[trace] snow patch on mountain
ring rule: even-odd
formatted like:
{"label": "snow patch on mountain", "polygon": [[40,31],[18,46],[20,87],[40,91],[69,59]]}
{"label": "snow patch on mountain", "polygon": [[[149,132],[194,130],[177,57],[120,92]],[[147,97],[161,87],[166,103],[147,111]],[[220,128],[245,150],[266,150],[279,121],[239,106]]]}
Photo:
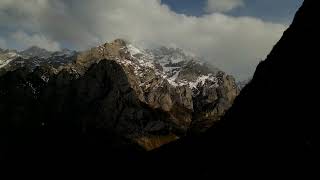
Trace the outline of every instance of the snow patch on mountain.
{"label": "snow patch on mountain", "polygon": [[[152,71],[157,76],[162,79],[168,81],[168,83],[175,87],[180,86],[187,86],[191,89],[196,89],[208,83],[212,89],[219,86],[218,79],[216,75],[218,71],[217,68],[209,69],[202,59],[190,53],[187,53],[181,49],[176,48],[172,48],[162,47],[154,49],[141,49],[137,47],[132,44],[126,44],[120,49],[129,55],[124,58],[115,58],[116,61],[123,66],[133,68],[134,74],[138,76],[141,81],[139,86],[147,88],[149,83],[147,81],[151,78],[146,78]],[[104,49],[99,48],[101,52],[104,52]],[[184,78],[185,74],[190,78]],[[184,76],[180,75],[183,71]]]}
{"label": "snow patch on mountain", "polygon": [[138,54],[142,54],[143,52],[136,47],[131,44],[127,45],[127,48],[131,55],[134,56]]}
{"label": "snow patch on mountain", "polygon": [[2,53],[0,53],[0,68],[2,68],[6,66],[12,61],[16,58],[20,56],[20,54],[19,56],[16,52],[8,50],[6,51],[5,51]]}
{"label": "snow patch on mountain", "polygon": [[9,64],[13,59],[0,59],[0,68],[2,68]]}
{"label": "snow patch on mountain", "polygon": [[197,89],[198,86],[204,86],[206,82],[207,82],[211,83],[210,87],[213,88],[217,88],[219,86],[218,82],[219,82],[217,77],[215,77],[211,74],[207,74],[209,75],[202,75],[199,77],[198,78],[195,82],[189,82],[189,86],[193,89]]}

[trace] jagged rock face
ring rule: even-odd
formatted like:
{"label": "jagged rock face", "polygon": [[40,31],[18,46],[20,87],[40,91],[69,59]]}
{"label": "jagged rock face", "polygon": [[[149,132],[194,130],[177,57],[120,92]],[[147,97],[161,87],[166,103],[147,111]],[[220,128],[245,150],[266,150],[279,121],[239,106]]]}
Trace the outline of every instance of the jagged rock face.
{"label": "jagged rock face", "polygon": [[[177,127],[180,127],[185,133],[192,120],[191,111],[192,113],[192,101],[191,92],[185,96],[178,95],[179,91],[173,87],[163,78],[157,73],[151,58],[148,54],[144,54],[138,49],[122,40],[115,40],[114,42],[108,43],[83,53],[80,53],[77,59],[77,63],[84,66],[89,66],[93,63],[99,62],[100,59],[106,58],[116,62],[122,67],[127,77],[131,87],[140,101],[147,104],[154,109],[160,109],[171,114],[171,120],[177,124]],[[186,93],[188,90],[184,90]]]}
{"label": "jagged rock face", "polygon": [[[117,132],[117,133],[136,138],[142,136],[150,129],[148,123],[154,123],[158,121],[163,123],[163,127],[154,130],[154,132],[164,130],[165,122],[164,114],[158,113],[158,116],[152,116],[152,113],[157,114],[156,111],[149,108],[140,101],[131,87],[123,70],[118,64],[112,61],[103,61],[98,64],[91,67],[86,73],[86,74],[73,82],[76,78],[65,76],[65,74],[70,74],[63,71],[57,75],[56,81],[53,81],[58,84],[49,84],[49,89],[53,90],[63,88],[62,92],[67,92],[66,96],[61,96],[61,101],[64,102],[66,97],[75,96],[75,100],[70,100],[70,102],[75,102],[79,105],[73,105],[70,107],[75,107],[80,106],[80,112],[85,112],[79,118],[88,125],[84,126],[84,128],[106,128]],[[45,96],[52,96],[53,102],[56,97],[56,95],[49,94]],[[69,87],[75,87],[75,89]]]}
{"label": "jagged rock face", "polygon": [[218,85],[216,88],[212,88],[212,85],[206,84],[198,89],[198,93],[194,100],[195,107],[194,120],[192,130],[198,132],[204,132],[211,127],[224,115],[225,111],[229,109],[232,105],[232,103],[238,95],[238,91],[235,84],[235,80],[233,77],[226,74],[220,71],[217,76],[217,81]]}
{"label": "jagged rock face", "polygon": [[[200,60],[195,56],[189,55],[180,49],[162,47],[158,49],[146,50],[142,50],[122,40],[115,40],[114,42],[108,43],[80,54],[77,59],[77,63],[82,65],[87,66],[104,58],[114,60],[122,66],[128,77],[131,86],[135,91],[140,100],[153,108],[159,108],[171,115],[171,120],[184,130],[185,132],[191,128],[197,131],[204,131],[220,118],[231,105],[239,91],[236,87],[234,79],[218,69]],[[206,123],[203,122],[206,118]]]}
{"label": "jagged rock face", "polygon": [[[211,68],[192,55],[188,55],[180,49],[166,48],[151,50],[141,50],[122,40],[114,41],[78,54],[75,58],[75,63],[60,66],[65,61],[65,56],[58,56],[59,52],[45,59],[52,63],[29,72],[27,67],[22,77],[24,86],[33,89],[28,96],[32,98],[22,102],[27,106],[31,103],[41,105],[36,107],[39,110],[27,112],[34,119],[39,119],[38,124],[44,124],[57,129],[66,129],[70,128],[81,133],[88,133],[100,130],[104,130],[142,146],[146,149],[150,150],[190,133],[196,133],[203,132],[217,122],[224,113],[231,105],[238,92],[233,78],[216,68]],[[5,75],[2,79],[6,79],[18,74],[19,70]],[[3,80],[3,92],[9,91],[6,86],[7,80]],[[7,100],[3,102],[3,107],[14,95],[10,94]],[[27,61],[21,57],[14,60],[14,62]],[[8,114],[7,119],[14,118]],[[37,76],[36,85],[33,81]],[[36,62],[36,56],[31,59]],[[32,81],[25,80],[30,77]],[[11,88],[18,84],[13,84]],[[52,65],[55,62],[57,66]]]}
{"label": "jagged rock face", "polygon": [[[48,127],[54,131],[69,131],[81,133],[89,133],[101,130],[114,133],[118,135],[126,138],[133,142],[139,143],[143,139],[149,138],[149,148],[154,148],[163,145],[159,142],[152,142],[152,138],[158,139],[169,135],[176,139],[174,135],[179,133],[178,129],[176,130],[169,119],[169,115],[163,111],[151,108],[139,100],[134,91],[131,87],[125,74],[121,66],[113,61],[103,61],[94,65],[82,76],[72,73],[69,69],[65,69],[56,74],[52,69],[38,68],[30,74],[27,70],[18,70],[4,75],[0,80],[0,98],[1,100],[0,111],[4,120],[1,128],[8,129],[18,129],[27,127],[31,128]],[[16,120],[21,122],[13,122]]]}

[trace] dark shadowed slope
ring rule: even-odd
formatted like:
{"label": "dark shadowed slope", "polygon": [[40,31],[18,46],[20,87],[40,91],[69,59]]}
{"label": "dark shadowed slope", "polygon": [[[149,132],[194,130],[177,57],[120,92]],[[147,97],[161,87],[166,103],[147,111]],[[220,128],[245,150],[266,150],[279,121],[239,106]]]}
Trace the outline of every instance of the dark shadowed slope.
{"label": "dark shadowed slope", "polygon": [[217,169],[240,170],[244,173],[249,173],[256,170],[272,173],[276,169],[285,169],[289,167],[301,167],[309,165],[304,163],[316,160],[314,155],[318,149],[319,140],[318,136],[319,130],[318,122],[319,118],[318,108],[319,96],[317,83],[319,79],[317,62],[319,58],[318,46],[319,38],[318,15],[319,4],[317,0],[306,0],[296,15],[293,23],[273,49],[267,59],[259,64],[252,81],[242,91],[235,101],[234,105],[226,114],[217,127],[212,129],[202,137],[195,138],[191,136],[152,153],[153,161],[166,162],[176,167],[182,167],[183,171],[192,170],[197,172],[216,173]]}

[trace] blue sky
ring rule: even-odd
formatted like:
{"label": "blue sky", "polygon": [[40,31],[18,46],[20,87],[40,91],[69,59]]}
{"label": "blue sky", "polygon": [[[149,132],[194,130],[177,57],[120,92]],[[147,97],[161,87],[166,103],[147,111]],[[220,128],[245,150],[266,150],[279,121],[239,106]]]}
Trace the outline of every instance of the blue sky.
{"label": "blue sky", "polygon": [[[238,8],[226,13],[233,16],[250,16],[259,18],[266,21],[276,22],[289,24],[298,8],[299,8],[303,0],[244,0],[245,6]],[[205,14],[205,10],[204,10],[206,6],[207,0],[162,0],[162,3],[167,4],[172,10],[176,12],[194,16],[200,16]]]}

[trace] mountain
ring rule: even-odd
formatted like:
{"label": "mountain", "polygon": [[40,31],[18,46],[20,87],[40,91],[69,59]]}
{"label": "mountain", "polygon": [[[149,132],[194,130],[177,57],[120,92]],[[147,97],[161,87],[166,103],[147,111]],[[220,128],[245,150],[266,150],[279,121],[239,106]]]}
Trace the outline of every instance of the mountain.
{"label": "mountain", "polygon": [[[89,137],[97,132],[104,132],[108,139],[116,139],[109,142],[112,146],[121,147],[125,145],[137,145],[147,150],[151,150],[189,134],[198,134],[204,132],[216,123],[231,105],[238,94],[235,81],[233,77],[216,68],[211,68],[192,55],[188,55],[180,49],[167,48],[163,47],[159,49],[145,50],[138,48],[123,40],[119,39],[77,54],[73,62],[65,65],[58,62],[59,68],[52,66],[59,58],[52,56],[46,59],[35,57],[28,59],[21,58],[14,61],[50,61],[45,65],[37,66],[31,71],[24,67],[9,72],[0,77],[0,94],[1,104],[0,113],[7,124],[1,126],[9,128],[26,130],[36,128],[45,128],[60,132],[72,132]],[[19,120],[17,124],[12,124],[15,119]],[[64,56],[60,59],[65,60]]]}
{"label": "mountain", "polygon": [[0,53],[0,75],[3,74],[8,71],[12,71],[22,67],[26,67],[31,71],[37,67],[46,65],[51,66],[57,69],[62,66],[69,64],[75,61],[76,56],[77,52],[66,49],[61,50],[63,51],[51,52],[46,50],[35,46],[33,46],[23,51],[11,50],[1,50]]}
{"label": "mountain", "polygon": [[313,83],[318,81],[317,64],[318,51],[316,43],[319,39],[319,28],[317,19],[319,1],[305,0],[302,6],[297,13],[291,26],[286,30],[281,39],[273,48],[267,59],[259,64],[251,82],[244,87],[232,106],[218,124],[199,137],[190,136],[156,150],[150,154],[151,159],[149,163],[161,164],[166,163],[166,167],[159,165],[154,169],[161,168],[163,172],[170,172],[174,174],[178,172],[193,172],[190,174],[205,174],[214,177],[217,173],[226,171],[232,174],[249,176],[262,175],[293,175],[300,173],[305,176],[317,171],[315,163],[318,158],[319,147],[318,102],[319,98],[318,87]]}
{"label": "mountain", "polygon": [[32,58],[36,57],[44,59],[47,59],[51,57],[60,57],[67,56],[65,57],[73,56],[77,53],[76,52],[68,49],[63,49],[60,51],[54,51],[56,52],[49,51],[45,49],[40,48],[36,46],[33,46],[29,48],[20,52],[19,51],[19,55],[25,58],[26,59]]}
{"label": "mountain", "polygon": [[19,54],[24,57],[27,58],[36,57],[43,58],[47,58],[51,56],[51,52],[50,52],[45,49],[40,48],[36,46],[33,46],[25,50],[20,52]]}
{"label": "mountain", "polygon": [[113,42],[109,43],[79,54],[77,63],[84,66],[88,66],[100,59],[108,59],[113,60],[120,64],[126,73],[132,87],[138,96],[140,101],[145,103],[154,108],[159,108],[170,114],[171,121],[175,122],[180,129],[184,133],[188,131],[193,132],[203,132],[217,121],[231,105],[238,92],[236,87],[234,78],[219,70],[204,63],[195,57],[188,55],[180,49],[168,48],[163,47],[158,49],[144,50],[138,48],[120,39]]}
{"label": "mountain", "polygon": [[6,66],[13,60],[18,57],[19,57],[19,53],[18,55],[17,51],[11,50],[2,50],[1,48],[0,53],[0,69]]}

